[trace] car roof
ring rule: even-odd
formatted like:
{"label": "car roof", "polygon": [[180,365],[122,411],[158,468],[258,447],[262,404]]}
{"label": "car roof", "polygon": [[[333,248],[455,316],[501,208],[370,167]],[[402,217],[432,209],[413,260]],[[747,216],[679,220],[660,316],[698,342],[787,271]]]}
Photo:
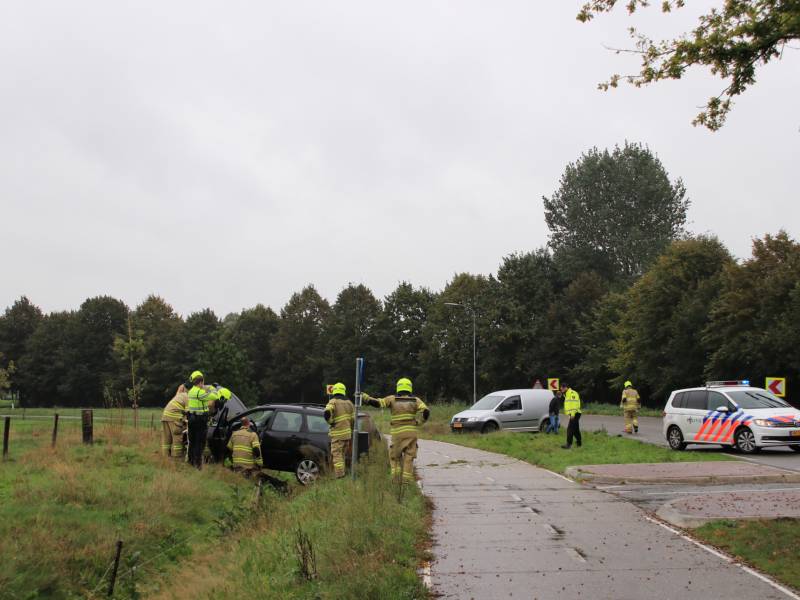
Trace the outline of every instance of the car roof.
{"label": "car roof", "polygon": [[294,404],[286,403],[266,403],[268,404],[259,405],[248,410],[267,409],[281,409],[285,408],[290,409],[304,409],[323,412],[324,406],[319,404],[301,403]]}
{"label": "car roof", "polygon": [[526,393],[535,392],[547,392],[551,390],[544,388],[523,388],[519,389],[500,390],[489,393],[484,396],[501,395],[506,395]]}
{"label": "car roof", "polygon": [[764,389],[751,386],[739,385],[729,385],[725,386],[701,386],[676,390],[671,393],[675,393],[691,391],[704,391],[708,390],[717,391],[721,390],[724,391],[735,391],[748,390],[765,391]]}

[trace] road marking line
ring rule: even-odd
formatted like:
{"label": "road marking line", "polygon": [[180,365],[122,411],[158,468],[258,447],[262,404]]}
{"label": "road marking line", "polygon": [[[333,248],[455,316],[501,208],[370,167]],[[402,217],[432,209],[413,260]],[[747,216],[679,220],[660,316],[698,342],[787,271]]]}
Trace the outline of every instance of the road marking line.
{"label": "road marking line", "polygon": [[426,562],[423,566],[422,571],[422,576],[423,584],[428,590],[432,589],[431,567],[430,562]]}
{"label": "road marking line", "polygon": [[[759,493],[783,491],[800,491],[800,487],[794,487],[792,488],[776,488],[762,489],[740,490],[707,491],[695,491],[691,492],[687,491],[669,492],[644,492],[648,495],[675,495],[679,494],[694,495],[722,494],[729,493],[734,493],[738,494],[743,493]],[[619,493],[635,493],[635,491],[627,491]]]}
{"label": "road marking line", "polygon": [[543,528],[546,529],[549,534],[553,536],[557,536],[560,534],[549,524],[543,524]]}
{"label": "road marking line", "polygon": [[[556,476],[570,483],[575,484],[576,484],[576,482],[567,477],[555,472],[551,471],[550,472],[551,474]],[[530,463],[525,463],[528,464]]]}
{"label": "road marking line", "polygon": [[469,464],[465,464],[465,467],[469,469],[470,469],[473,467]]}
{"label": "road marking line", "polygon": [[528,506],[526,506],[525,505],[524,510],[530,511],[529,512],[533,513],[535,512],[534,509]]}
{"label": "road marking line", "polygon": [[523,499],[519,496],[515,494],[511,494],[511,498],[516,502],[521,502],[522,500]]}
{"label": "road marking line", "polygon": [[586,563],[587,561],[586,560],[576,549],[572,548],[566,548],[566,553],[570,555],[573,559],[579,562]]}
{"label": "road marking line", "polygon": [[495,482],[496,480],[494,478],[487,476],[486,479],[491,482]]}
{"label": "road marking line", "polygon": [[768,577],[738,562],[732,557],[722,553],[711,547],[690,537],[671,527],[651,517],[645,516],[646,520],[656,524],[682,538],[688,541],[728,563],[737,566],[747,573],[754,576],[794,600],[800,600],[800,596]]}
{"label": "road marking line", "polygon": [[626,485],[622,484],[624,485],[614,485],[600,486],[596,486],[595,485],[596,489],[604,490],[617,488],[622,487],[626,487]]}

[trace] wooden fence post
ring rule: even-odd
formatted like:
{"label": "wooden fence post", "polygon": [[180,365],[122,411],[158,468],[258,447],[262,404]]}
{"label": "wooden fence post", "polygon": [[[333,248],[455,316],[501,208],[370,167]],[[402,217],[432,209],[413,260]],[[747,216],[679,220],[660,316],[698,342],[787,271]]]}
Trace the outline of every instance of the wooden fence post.
{"label": "wooden fence post", "polygon": [[53,427],[51,447],[55,449],[57,438],[59,418],[59,414],[55,412],[54,417],[54,423]]}
{"label": "wooden fence post", "polygon": [[109,598],[113,596],[114,588],[116,580],[120,559],[123,543],[122,539],[117,541],[115,559],[110,581],[109,585],[108,596]]}
{"label": "wooden fence post", "polygon": [[89,445],[93,444],[93,411],[90,409],[84,409],[82,412],[82,435],[83,443]]}
{"label": "wooden fence post", "polygon": [[9,437],[11,418],[7,415],[4,420],[3,443],[3,462],[7,459],[9,443]]}

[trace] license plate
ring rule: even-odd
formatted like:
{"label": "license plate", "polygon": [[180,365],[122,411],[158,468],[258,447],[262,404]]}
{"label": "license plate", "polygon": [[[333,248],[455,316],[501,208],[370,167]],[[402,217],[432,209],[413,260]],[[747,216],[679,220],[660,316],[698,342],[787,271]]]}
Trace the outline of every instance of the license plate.
{"label": "license plate", "polygon": [[[462,428],[463,426],[463,424],[461,423],[454,423],[453,426],[455,428]],[[797,431],[798,435],[800,435],[800,431]]]}
{"label": "license plate", "polygon": [[790,436],[793,437],[800,437],[800,430],[798,430],[790,432]]}

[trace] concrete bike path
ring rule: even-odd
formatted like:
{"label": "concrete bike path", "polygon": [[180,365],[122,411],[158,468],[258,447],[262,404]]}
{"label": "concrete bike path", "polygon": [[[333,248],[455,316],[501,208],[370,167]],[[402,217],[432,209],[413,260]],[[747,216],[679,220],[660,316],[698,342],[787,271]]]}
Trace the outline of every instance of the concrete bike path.
{"label": "concrete bike path", "polygon": [[505,456],[440,442],[420,440],[417,465],[423,491],[434,503],[433,556],[428,582],[438,597],[482,600],[516,598],[536,599],[565,598],[649,599],[748,597],[767,599],[800,598],[795,594],[650,518],[645,512],[619,497],[582,485],[545,470]]}

